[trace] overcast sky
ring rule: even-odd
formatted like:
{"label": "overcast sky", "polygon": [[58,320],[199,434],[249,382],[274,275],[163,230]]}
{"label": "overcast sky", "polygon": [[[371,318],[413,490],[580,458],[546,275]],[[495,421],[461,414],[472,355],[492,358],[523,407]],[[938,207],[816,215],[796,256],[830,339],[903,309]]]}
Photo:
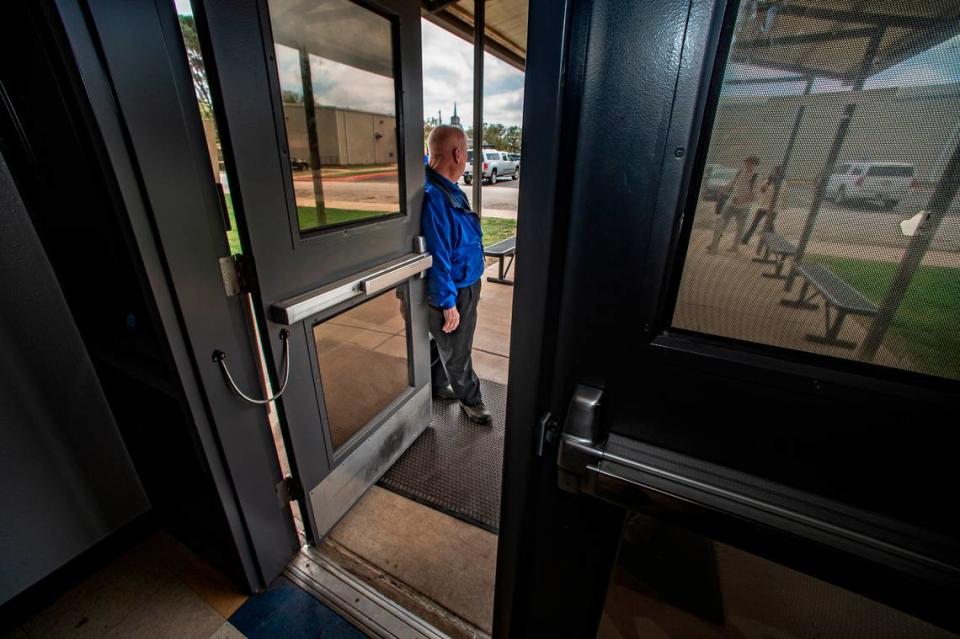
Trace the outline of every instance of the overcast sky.
{"label": "overcast sky", "polygon": [[[453,110],[453,102],[457,101],[457,110],[465,128],[473,122],[473,48],[470,43],[429,22],[422,21],[423,54],[424,117],[436,117],[438,109],[442,111],[444,122],[448,122]],[[523,73],[487,53],[484,64],[484,121],[490,123],[501,123],[508,126],[521,124],[523,100]]]}
{"label": "overcast sky", "polygon": [[[435,117],[441,109],[444,122],[449,122],[455,102],[465,128],[472,122],[472,46],[466,41],[431,23],[422,20],[424,112],[426,118]],[[393,114],[392,83],[389,79],[326,60],[315,59],[312,64],[317,101],[323,104]],[[960,35],[948,40],[868,79],[864,88],[934,85],[960,82]],[[484,122],[521,125],[523,98],[523,73],[486,53],[484,87]],[[726,86],[724,95],[769,95],[799,93],[803,90],[803,83],[780,83],[767,85]],[[293,51],[278,47],[278,58],[282,86],[299,92],[299,67]],[[744,64],[731,64],[727,70],[727,77],[778,77],[782,72]],[[838,82],[821,78],[815,83],[814,92],[844,90]],[[174,0],[180,14],[193,14],[188,0]]]}
{"label": "overcast sky", "polygon": [[[473,78],[472,45],[438,26],[422,20],[424,105],[424,118],[435,117],[441,109],[444,122],[449,122],[455,102],[465,128],[472,124]],[[392,114],[394,110],[392,80],[330,61],[313,58],[311,65],[317,102],[321,104]],[[490,55],[485,53],[484,88],[484,122],[508,125],[521,125],[523,100],[523,73]],[[301,92],[298,58],[293,50],[279,45],[277,52],[280,81],[283,88]],[[174,0],[179,14],[192,15],[190,0]]]}
{"label": "overcast sky", "polygon": [[[393,79],[331,60],[310,55],[311,74],[313,81],[314,96],[316,104],[373,112],[378,114],[395,115],[395,92]],[[283,45],[276,45],[279,78],[282,89],[290,90],[298,94],[303,93],[298,52],[294,49]]]}

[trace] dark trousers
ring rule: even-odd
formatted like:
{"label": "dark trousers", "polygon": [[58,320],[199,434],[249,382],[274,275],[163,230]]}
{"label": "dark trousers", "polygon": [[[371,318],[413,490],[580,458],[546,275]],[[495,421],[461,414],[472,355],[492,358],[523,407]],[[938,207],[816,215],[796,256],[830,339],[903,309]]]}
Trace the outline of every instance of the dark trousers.
{"label": "dark trousers", "polygon": [[431,368],[432,384],[434,388],[444,388],[449,384],[460,400],[467,405],[473,406],[481,402],[480,384],[472,363],[472,347],[477,319],[477,307],[480,295],[481,284],[479,280],[472,285],[458,290],[456,305],[460,315],[460,324],[452,333],[445,333],[441,330],[444,323],[443,310],[433,307],[429,307],[429,327],[431,339]]}

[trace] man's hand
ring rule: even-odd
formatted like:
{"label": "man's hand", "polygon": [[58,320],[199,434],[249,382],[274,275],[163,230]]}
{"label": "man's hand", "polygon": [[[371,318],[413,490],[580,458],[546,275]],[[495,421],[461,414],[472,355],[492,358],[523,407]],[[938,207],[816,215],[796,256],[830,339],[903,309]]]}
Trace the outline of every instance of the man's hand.
{"label": "man's hand", "polygon": [[460,315],[458,310],[455,306],[451,308],[443,310],[444,323],[442,329],[444,333],[450,333],[456,330],[460,322]]}

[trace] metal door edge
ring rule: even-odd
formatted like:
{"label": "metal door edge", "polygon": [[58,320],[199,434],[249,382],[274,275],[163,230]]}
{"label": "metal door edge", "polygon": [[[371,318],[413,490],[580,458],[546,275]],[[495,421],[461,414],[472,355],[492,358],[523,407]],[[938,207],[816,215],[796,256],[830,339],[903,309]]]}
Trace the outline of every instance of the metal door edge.
{"label": "metal door edge", "polygon": [[310,513],[314,523],[314,530],[318,538],[326,535],[347,512],[380,477],[389,469],[430,423],[431,413],[431,389],[429,385],[425,385],[409,398],[401,407],[369,436],[360,446],[309,492],[308,499]]}

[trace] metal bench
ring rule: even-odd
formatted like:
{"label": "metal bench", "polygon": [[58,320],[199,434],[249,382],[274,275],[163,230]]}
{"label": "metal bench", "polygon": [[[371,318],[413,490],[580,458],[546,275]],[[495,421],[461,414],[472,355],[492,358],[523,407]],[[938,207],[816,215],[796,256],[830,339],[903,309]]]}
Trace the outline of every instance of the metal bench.
{"label": "metal bench", "polygon": [[762,245],[764,253],[762,257],[753,258],[753,261],[775,265],[771,272],[761,274],[765,277],[776,279],[787,279],[787,276],[783,274],[783,269],[788,257],[793,257],[796,253],[796,247],[791,243],[775,232],[770,231],[763,233],[763,240]]}
{"label": "metal bench", "polygon": [[[828,268],[819,264],[798,263],[793,266],[794,272],[802,278],[804,283],[796,300],[781,300],[781,304],[797,308],[817,309],[819,305],[811,301],[817,295],[821,295],[825,302],[825,335],[807,335],[806,339],[814,342],[849,348],[856,347],[855,343],[837,338],[846,315],[876,316],[879,310],[877,306]],[[831,309],[834,311],[832,320]]]}
{"label": "metal bench", "polygon": [[513,279],[507,279],[507,275],[514,261],[516,250],[516,235],[484,248],[484,253],[485,257],[495,257],[499,259],[498,273],[498,277],[487,277],[488,281],[498,283],[509,285],[514,285]]}

